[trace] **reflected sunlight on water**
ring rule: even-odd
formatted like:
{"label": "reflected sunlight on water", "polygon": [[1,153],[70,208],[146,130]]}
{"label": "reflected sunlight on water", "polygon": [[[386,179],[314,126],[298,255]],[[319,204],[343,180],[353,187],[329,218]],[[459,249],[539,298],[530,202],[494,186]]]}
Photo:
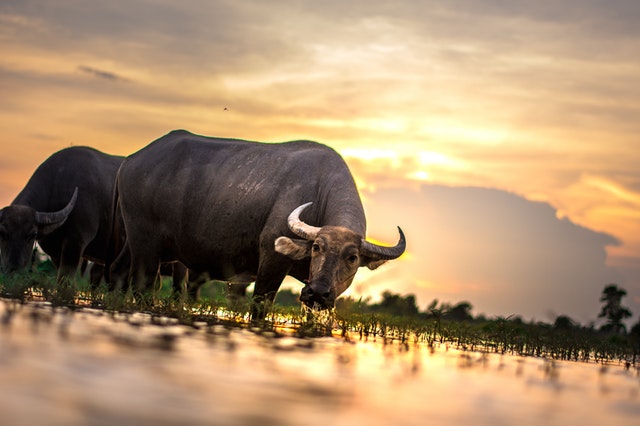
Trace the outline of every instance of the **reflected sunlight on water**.
{"label": "reflected sunlight on water", "polygon": [[190,328],[168,318],[158,320],[144,314],[113,314],[87,308],[74,312],[40,303],[21,304],[0,299],[0,423],[7,425],[29,424],[66,425],[178,425],[383,425],[464,424],[518,425],[589,424],[625,425],[640,422],[640,379],[637,368],[626,370],[623,366],[559,361],[457,351],[441,346],[386,344],[381,340],[348,342],[338,338],[303,339],[202,324]]}

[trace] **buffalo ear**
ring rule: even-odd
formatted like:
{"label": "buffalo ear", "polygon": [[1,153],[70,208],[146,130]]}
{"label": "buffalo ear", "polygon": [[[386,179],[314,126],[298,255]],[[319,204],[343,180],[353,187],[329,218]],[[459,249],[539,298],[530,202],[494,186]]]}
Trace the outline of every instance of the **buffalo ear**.
{"label": "buffalo ear", "polygon": [[275,242],[275,251],[288,257],[294,260],[299,260],[310,256],[312,241],[300,239],[293,239],[284,236],[276,238]]}
{"label": "buffalo ear", "polygon": [[361,257],[360,267],[365,266],[371,270],[373,270],[377,268],[383,264],[388,260],[384,259],[377,259],[370,257]]}

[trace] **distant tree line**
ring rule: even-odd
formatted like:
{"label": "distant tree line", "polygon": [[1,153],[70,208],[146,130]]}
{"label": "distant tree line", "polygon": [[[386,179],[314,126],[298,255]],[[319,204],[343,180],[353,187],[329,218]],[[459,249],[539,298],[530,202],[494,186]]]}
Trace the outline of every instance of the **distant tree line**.
{"label": "distant tree line", "polygon": [[[489,320],[483,315],[472,316],[473,305],[469,302],[464,301],[453,304],[434,299],[424,311],[419,309],[414,294],[402,295],[393,293],[389,291],[383,291],[381,301],[372,304],[370,298],[361,299],[355,299],[351,296],[338,298],[336,302],[336,309],[341,312],[377,313],[400,317],[422,319],[434,319],[439,321],[476,322],[484,322]],[[600,300],[603,304],[598,317],[606,321],[597,331],[608,334],[626,334],[627,330],[623,321],[633,316],[631,311],[622,304],[622,299],[627,295],[627,291],[614,284],[609,284],[603,288]],[[283,306],[299,306],[298,295],[291,290],[283,289],[277,293],[276,304]],[[554,328],[561,330],[573,329],[582,327],[579,323],[565,315],[559,315],[552,324]],[[638,322],[631,328],[630,333],[640,338],[640,317]],[[523,322],[519,316],[511,316],[507,319],[517,322]],[[594,325],[590,325],[586,328],[594,328]]]}
{"label": "distant tree line", "polygon": [[[640,319],[628,332],[623,321],[631,317],[633,313],[622,303],[627,291],[614,284],[604,286],[600,299],[602,306],[598,317],[605,320],[602,326],[596,327],[594,323],[583,326],[566,315],[559,315],[550,323],[535,321],[525,322],[520,316],[514,315],[488,318],[483,315],[473,315],[471,302],[464,301],[453,304],[433,300],[423,311],[418,307],[414,294],[402,295],[387,291],[383,292],[381,299],[374,304],[369,298],[340,297],[336,302],[336,317],[344,333],[364,339],[385,336],[391,336],[403,342],[410,338],[432,344],[436,342],[450,344],[457,348],[474,350],[479,348],[500,353],[510,353],[525,356],[548,356],[554,359],[593,361],[617,360],[624,363],[626,369],[640,361]],[[275,304],[299,309],[296,292],[282,289],[277,295]]]}

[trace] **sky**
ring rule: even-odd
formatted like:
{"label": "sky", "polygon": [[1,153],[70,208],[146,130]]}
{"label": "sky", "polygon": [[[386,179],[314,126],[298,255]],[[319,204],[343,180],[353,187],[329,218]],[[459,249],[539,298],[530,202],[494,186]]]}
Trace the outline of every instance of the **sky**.
{"label": "sky", "polygon": [[369,239],[395,244],[398,224],[406,231],[408,246],[406,255],[372,272],[360,271],[348,295],[377,298],[384,289],[415,296],[422,309],[432,301],[472,303],[474,314],[553,321],[557,315],[567,315],[584,324],[599,323],[600,295],[606,284],[614,283],[628,291],[623,303],[634,313],[633,324],[640,318],[640,143],[640,3],[635,0],[517,1],[489,0],[335,1],[113,0],[106,2],[75,0],[0,0],[0,133],[0,205],[8,205],[26,183],[33,170],[53,152],[72,145],[89,145],[111,154],[128,155],[171,130],[181,128],[204,135],[266,141],[309,139],[327,144],[343,155],[356,178],[367,214]]}

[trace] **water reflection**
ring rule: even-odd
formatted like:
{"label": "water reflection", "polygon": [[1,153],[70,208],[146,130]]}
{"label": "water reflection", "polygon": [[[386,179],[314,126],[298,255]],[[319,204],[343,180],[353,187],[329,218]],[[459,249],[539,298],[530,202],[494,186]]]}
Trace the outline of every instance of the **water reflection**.
{"label": "water reflection", "polygon": [[141,314],[113,314],[91,309],[73,311],[40,303],[21,304],[0,299],[0,411],[2,424],[93,425],[174,425],[323,425],[526,424],[636,424],[640,419],[640,379],[636,368],[617,364],[601,365],[452,350],[445,346],[402,344],[382,340],[365,342],[335,338],[305,339],[197,323],[192,327],[177,324],[174,320]]}

